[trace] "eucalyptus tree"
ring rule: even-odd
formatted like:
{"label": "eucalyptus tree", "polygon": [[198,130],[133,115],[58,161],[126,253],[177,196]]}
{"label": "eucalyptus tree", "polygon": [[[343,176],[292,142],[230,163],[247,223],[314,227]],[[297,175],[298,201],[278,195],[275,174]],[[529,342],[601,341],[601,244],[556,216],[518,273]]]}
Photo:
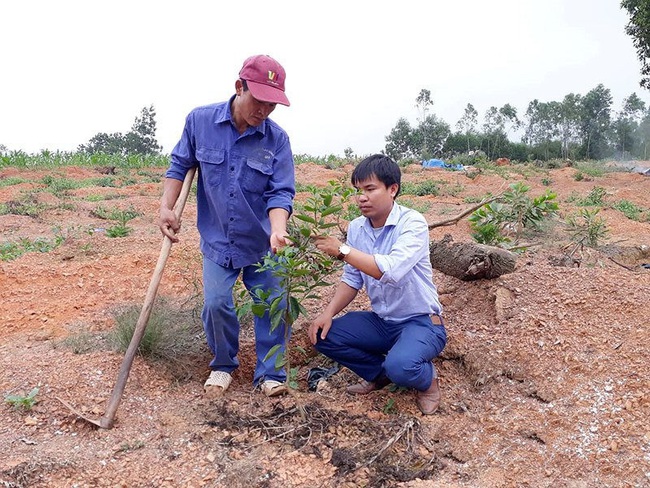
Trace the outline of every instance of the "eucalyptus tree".
{"label": "eucalyptus tree", "polygon": [[571,93],[565,96],[560,106],[560,125],[559,130],[562,146],[561,145],[562,158],[569,159],[572,157],[571,148],[576,146],[579,141],[581,119],[580,115],[581,99],[581,95]]}
{"label": "eucalyptus tree", "polygon": [[526,111],[525,117],[527,121],[524,137],[524,141],[532,146],[536,146],[543,151],[544,159],[548,160],[552,156],[550,152],[552,141],[556,140],[560,133],[560,125],[561,117],[560,104],[554,101],[548,102],[543,102],[536,99],[530,102]]}
{"label": "eucalyptus tree", "polygon": [[478,113],[474,106],[470,103],[468,103],[464,111],[463,115],[456,125],[457,130],[465,134],[467,141],[467,151],[470,152],[470,143],[471,135],[476,133],[476,126],[478,122]]}
{"label": "eucalyptus tree", "polygon": [[[416,107],[420,115],[418,121],[420,127],[424,125],[430,115],[428,115],[429,109],[433,106],[433,102],[431,99],[431,91],[424,89],[422,89],[416,99]],[[429,146],[429,142],[427,140],[428,135],[426,131],[422,131],[414,136],[420,141],[417,144],[420,149],[420,153],[425,152],[424,149]]]}
{"label": "eucalyptus tree", "polygon": [[639,142],[639,146],[637,152],[637,156],[645,160],[647,160],[649,156],[650,142],[650,109],[648,109],[640,122],[636,132]]}
{"label": "eucalyptus tree", "polygon": [[445,142],[451,133],[449,125],[444,120],[440,119],[433,114],[426,117],[413,132],[413,140],[415,147],[419,148],[418,155],[423,159],[428,159],[434,157],[440,157],[443,153]]}
{"label": "eucalyptus tree", "polygon": [[497,134],[501,130],[503,133],[504,123],[503,117],[500,113],[496,106],[491,106],[486,112],[484,116],[483,130],[487,144],[486,153],[489,159],[493,159],[495,151],[494,146],[497,138]]}
{"label": "eucalyptus tree", "polygon": [[517,109],[508,103],[499,108],[499,113],[501,116],[503,124],[503,129],[507,135],[513,130],[518,130],[522,125],[522,123],[518,117],[517,113]]}
{"label": "eucalyptus tree", "polygon": [[645,103],[634,92],[631,95],[623,100],[623,105],[621,110],[612,124],[612,130],[616,149],[620,152],[621,158],[625,159],[638,143],[637,137],[638,137],[637,131],[641,117],[645,111]]}
{"label": "eucalyptus tree", "polygon": [[416,99],[416,107],[420,114],[419,122],[422,123],[425,121],[428,115],[429,108],[433,106],[433,102],[431,99],[431,91],[424,89],[422,89]]}
{"label": "eucalyptus tree", "polygon": [[582,155],[587,159],[601,159],[607,155],[608,147],[607,135],[610,128],[612,97],[610,90],[599,84],[582,98],[580,107],[581,121]]}

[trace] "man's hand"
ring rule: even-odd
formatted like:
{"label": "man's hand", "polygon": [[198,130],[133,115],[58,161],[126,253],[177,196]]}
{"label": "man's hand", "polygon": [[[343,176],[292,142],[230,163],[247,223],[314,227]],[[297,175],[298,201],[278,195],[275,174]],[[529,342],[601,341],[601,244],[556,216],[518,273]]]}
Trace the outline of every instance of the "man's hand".
{"label": "man's hand", "polygon": [[275,233],[271,233],[270,242],[271,249],[273,253],[277,253],[279,249],[288,245],[292,245],[292,240],[288,239],[288,235],[286,232],[280,233]]}
{"label": "man's hand", "polygon": [[332,323],[332,316],[322,313],[313,321],[309,328],[308,334],[311,342],[314,346],[317,342],[318,334],[319,330],[321,330],[320,336],[323,341],[325,339],[331,327]]}
{"label": "man's hand", "polygon": [[179,241],[178,237],[176,237],[176,233],[180,230],[180,222],[177,218],[174,211],[165,207],[161,207],[160,212],[158,223],[160,229],[163,235],[167,236],[171,241],[175,243]]}
{"label": "man's hand", "polygon": [[314,244],[320,251],[333,257],[337,257],[339,253],[339,249],[342,244],[339,240],[332,236],[315,236],[311,239],[313,239]]}
{"label": "man's hand", "polygon": [[162,234],[166,236],[174,243],[179,241],[175,234],[180,230],[180,221],[177,217],[173,209],[181,191],[183,185],[183,181],[178,180],[171,178],[166,178],[163,185],[163,194],[161,198],[160,210],[158,224]]}

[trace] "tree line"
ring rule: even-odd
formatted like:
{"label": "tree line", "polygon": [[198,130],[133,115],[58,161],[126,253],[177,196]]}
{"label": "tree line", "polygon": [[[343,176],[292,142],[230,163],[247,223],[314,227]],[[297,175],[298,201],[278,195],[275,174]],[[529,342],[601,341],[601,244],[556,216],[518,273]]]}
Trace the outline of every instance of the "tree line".
{"label": "tree line", "polygon": [[[571,93],[559,101],[545,102],[535,99],[529,103],[524,114],[520,118],[516,108],[509,104],[489,107],[481,118],[473,105],[468,103],[461,118],[457,122],[453,131],[448,123],[431,113],[433,103],[428,90],[423,89],[415,100],[419,115],[415,127],[404,118],[400,118],[386,139],[385,153],[396,160],[408,159],[452,158],[459,155],[482,152],[490,161],[502,157],[520,161],[559,159],[647,159],[650,142],[650,112],[643,101],[634,93],[624,99],[620,111],[613,110],[611,91],[600,84],[584,95]],[[518,141],[513,141],[514,135],[523,133]]]}

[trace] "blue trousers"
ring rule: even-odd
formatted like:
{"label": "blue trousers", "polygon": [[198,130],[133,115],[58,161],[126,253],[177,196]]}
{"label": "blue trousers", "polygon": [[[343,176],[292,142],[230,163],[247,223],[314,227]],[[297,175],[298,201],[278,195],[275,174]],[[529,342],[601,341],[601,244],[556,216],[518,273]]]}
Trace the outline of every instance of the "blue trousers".
{"label": "blue trousers", "polygon": [[384,375],[397,385],[423,391],[429,388],[433,379],[437,376],[432,360],[442,351],[446,344],[446,333],[444,325],[434,325],[429,315],[421,315],[402,322],[385,321],[373,312],[354,311],[334,320],[325,340],[318,335],[316,349],[328,357],[345,366],[367,381],[373,381]]}
{"label": "blue trousers", "polygon": [[[202,319],[208,345],[214,357],[210,364],[212,370],[231,372],[239,366],[238,358],[240,325],[237,317],[233,297],[233,288],[236,280],[241,273],[244,284],[248,291],[260,285],[264,290],[277,290],[270,296],[269,301],[278,295],[279,283],[270,271],[258,272],[258,267],[252,265],[240,269],[224,267],[204,258],[203,265],[204,306],[202,313]],[[275,370],[275,355],[264,361],[270,349],[277,344],[284,344],[279,350],[285,352],[284,322],[272,332],[268,312],[262,317],[254,317],[254,327],[257,358],[253,382],[257,384],[261,381],[270,379],[285,382],[286,376],[284,369]]]}

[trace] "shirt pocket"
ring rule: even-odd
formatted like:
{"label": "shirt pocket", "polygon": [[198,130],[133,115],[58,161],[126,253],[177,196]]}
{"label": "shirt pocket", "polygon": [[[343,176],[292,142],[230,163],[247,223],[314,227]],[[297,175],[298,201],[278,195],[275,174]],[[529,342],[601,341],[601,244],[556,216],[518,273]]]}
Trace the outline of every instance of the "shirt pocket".
{"label": "shirt pocket", "polygon": [[203,179],[208,187],[217,187],[222,183],[226,171],[225,158],[225,151],[222,149],[197,148],[196,153],[196,158],[201,164],[200,168],[203,173]]}
{"label": "shirt pocket", "polygon": [[246,191],[259,194],[264,192],[267,186],[270,177],[272,173],[272,163],[269,161],[263,161],[252,158],[247,158],[245,167],[243,169],[242,188]]}

